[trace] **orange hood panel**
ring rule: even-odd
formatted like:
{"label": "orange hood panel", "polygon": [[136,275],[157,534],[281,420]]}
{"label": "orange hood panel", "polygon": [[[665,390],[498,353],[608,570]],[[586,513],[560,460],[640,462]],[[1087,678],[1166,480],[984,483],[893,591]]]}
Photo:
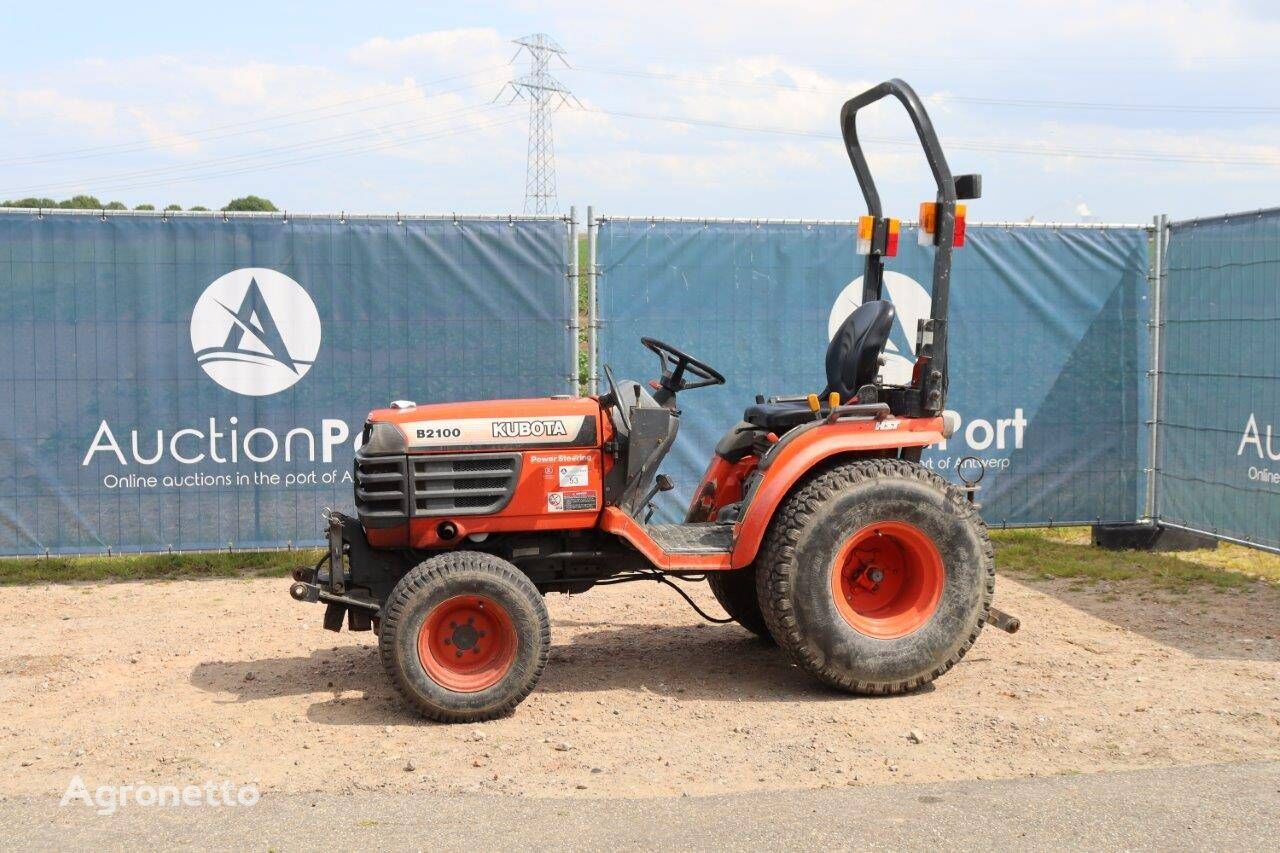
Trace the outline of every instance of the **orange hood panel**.
{"label": "orange hood panel", "polygon": [[405,436],[408,452],[495,450],[565,447],[599,447],[602,435],[600,406],[594,398],[565,397],[561,398],[544,397],[527,399],[474,401],[420,405],[402,409],[391,408],[374,410],[369,416],[369,421],[394,423]]}

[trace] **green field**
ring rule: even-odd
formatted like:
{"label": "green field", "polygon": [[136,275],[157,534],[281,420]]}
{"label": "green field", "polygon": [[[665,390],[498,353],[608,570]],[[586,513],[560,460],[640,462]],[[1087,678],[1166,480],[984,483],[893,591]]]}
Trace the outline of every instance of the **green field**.
{"label": "green field", "polygon": [[116,581],[159,579],[229,577],[286,577],[296,566],[316,564],[324,551],[318,550],[303,550],[255,552],[211,552],[133,555],[0,559],[0,585],[8,585],[47,582]]}
{"label": "green field", "polygon": [[1137,580],[1157,588],[1180,591],[1195,587],[1226,589],[1241,587],[1259,581],[1280,587],[1280,555],[1224,543],[1215,548],[1180,552],[1111,551],[1091,546],[1089,527],[994,531],[998,570],[1012,575],[1033,578],[1065,578],[1088,582]]}
{"label": "green field", "polygon": [[[1280,588],[1280,556],[1229,544],[1212,549],[1173,553],[1103,550],[1089,545],[1089,528],[1036,529],[994,531],[998,570],[1011,576],[1032,579],[1064,578],[1086,583],[1109,581],[1139,581],[1156,588],[1178,591],[1194,588],[1233,589],[1260,581]],[[0,585],[71,582],[224,577],[284,577],[297,566],[314,564],[324,552],[316,550],[256,552],[204,552],[200,553],[0,559]]]}

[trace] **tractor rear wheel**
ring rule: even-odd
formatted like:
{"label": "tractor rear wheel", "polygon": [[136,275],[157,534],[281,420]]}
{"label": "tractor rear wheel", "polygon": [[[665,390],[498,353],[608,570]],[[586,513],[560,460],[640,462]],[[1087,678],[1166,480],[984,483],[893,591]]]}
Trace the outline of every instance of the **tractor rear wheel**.
{"label": "tractor rear wheel", "polygon": [[844,464],[813,477],[788,496],[777,509],[758,558],[757,590],[762,614],[777,643],[803,668],[827,684],[859,695],[904,693],[931,681],[955,665],[975,642],[986,620],[994,591],[994,556],[986,525],[962,491],[915,463],[877,458]]}
{"label": "tractor rear wheel", "polygon": [[550,648],[549,617],[541,595],[530,580],[513,565],[493,555],[459,550],[435,556],[414,567],[397,583],[382,612],[379,634],[380,657],[395,687],[424,717],[441,722],[474,722],[506,715],[533,690],[545,666]]}
{"label": "tractor rear wheel", "polygon": [[729,616],[744,628],[769,643],[774,642],[762,615],[756,590],[756,568],[752,566],[747,568],[728,571],[713,571],[707,573],[708,583],[717,601]]}

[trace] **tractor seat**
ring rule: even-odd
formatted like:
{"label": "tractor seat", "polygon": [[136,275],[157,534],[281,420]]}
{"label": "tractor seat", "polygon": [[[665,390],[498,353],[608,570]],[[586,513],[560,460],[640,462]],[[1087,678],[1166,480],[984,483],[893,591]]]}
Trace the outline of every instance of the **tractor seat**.
{"label": "tractor seat", "polygon": [[[879,358],[892,330],[895,313],[892,304],[885,300],[875,300],[860,306],[843,322],[829,344],[825,359],[827,386],[818,397],[824,404],[821,413],[829,411],[825,405],[828,394],[837,392],[842,402],[854,399],[859,388],[874,381],[879,371]],[[744,420],[760,428],[780,434],[816,417],[803,397],[755,403],[744,411]]]}

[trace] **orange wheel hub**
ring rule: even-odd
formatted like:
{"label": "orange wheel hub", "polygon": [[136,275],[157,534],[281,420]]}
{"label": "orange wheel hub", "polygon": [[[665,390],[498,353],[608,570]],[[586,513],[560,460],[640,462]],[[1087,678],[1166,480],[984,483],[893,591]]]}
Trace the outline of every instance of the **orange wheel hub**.
{"label": "orange wheel hub", "polygon": [[938,607],[945,579],[942,557],[932,539],[916,526],[904,522],[888,521],[868,525],[854,533],[840,550],[832,568],[831,589],[840,613],[853,628],[863,634],[880,639],[894,639],[916,631],[928,622]]}
{"label": "orange wheel hub", "polygon": [[417,643],[419,658],[428,675],[441,686],[456,692],[477,692],[497,684],[509,671],[515,658],[518,640],[513,621],[505,609],[490,597],[479,595],[460,595],[448,599],[435,606],[428,614],[420,629]]}

